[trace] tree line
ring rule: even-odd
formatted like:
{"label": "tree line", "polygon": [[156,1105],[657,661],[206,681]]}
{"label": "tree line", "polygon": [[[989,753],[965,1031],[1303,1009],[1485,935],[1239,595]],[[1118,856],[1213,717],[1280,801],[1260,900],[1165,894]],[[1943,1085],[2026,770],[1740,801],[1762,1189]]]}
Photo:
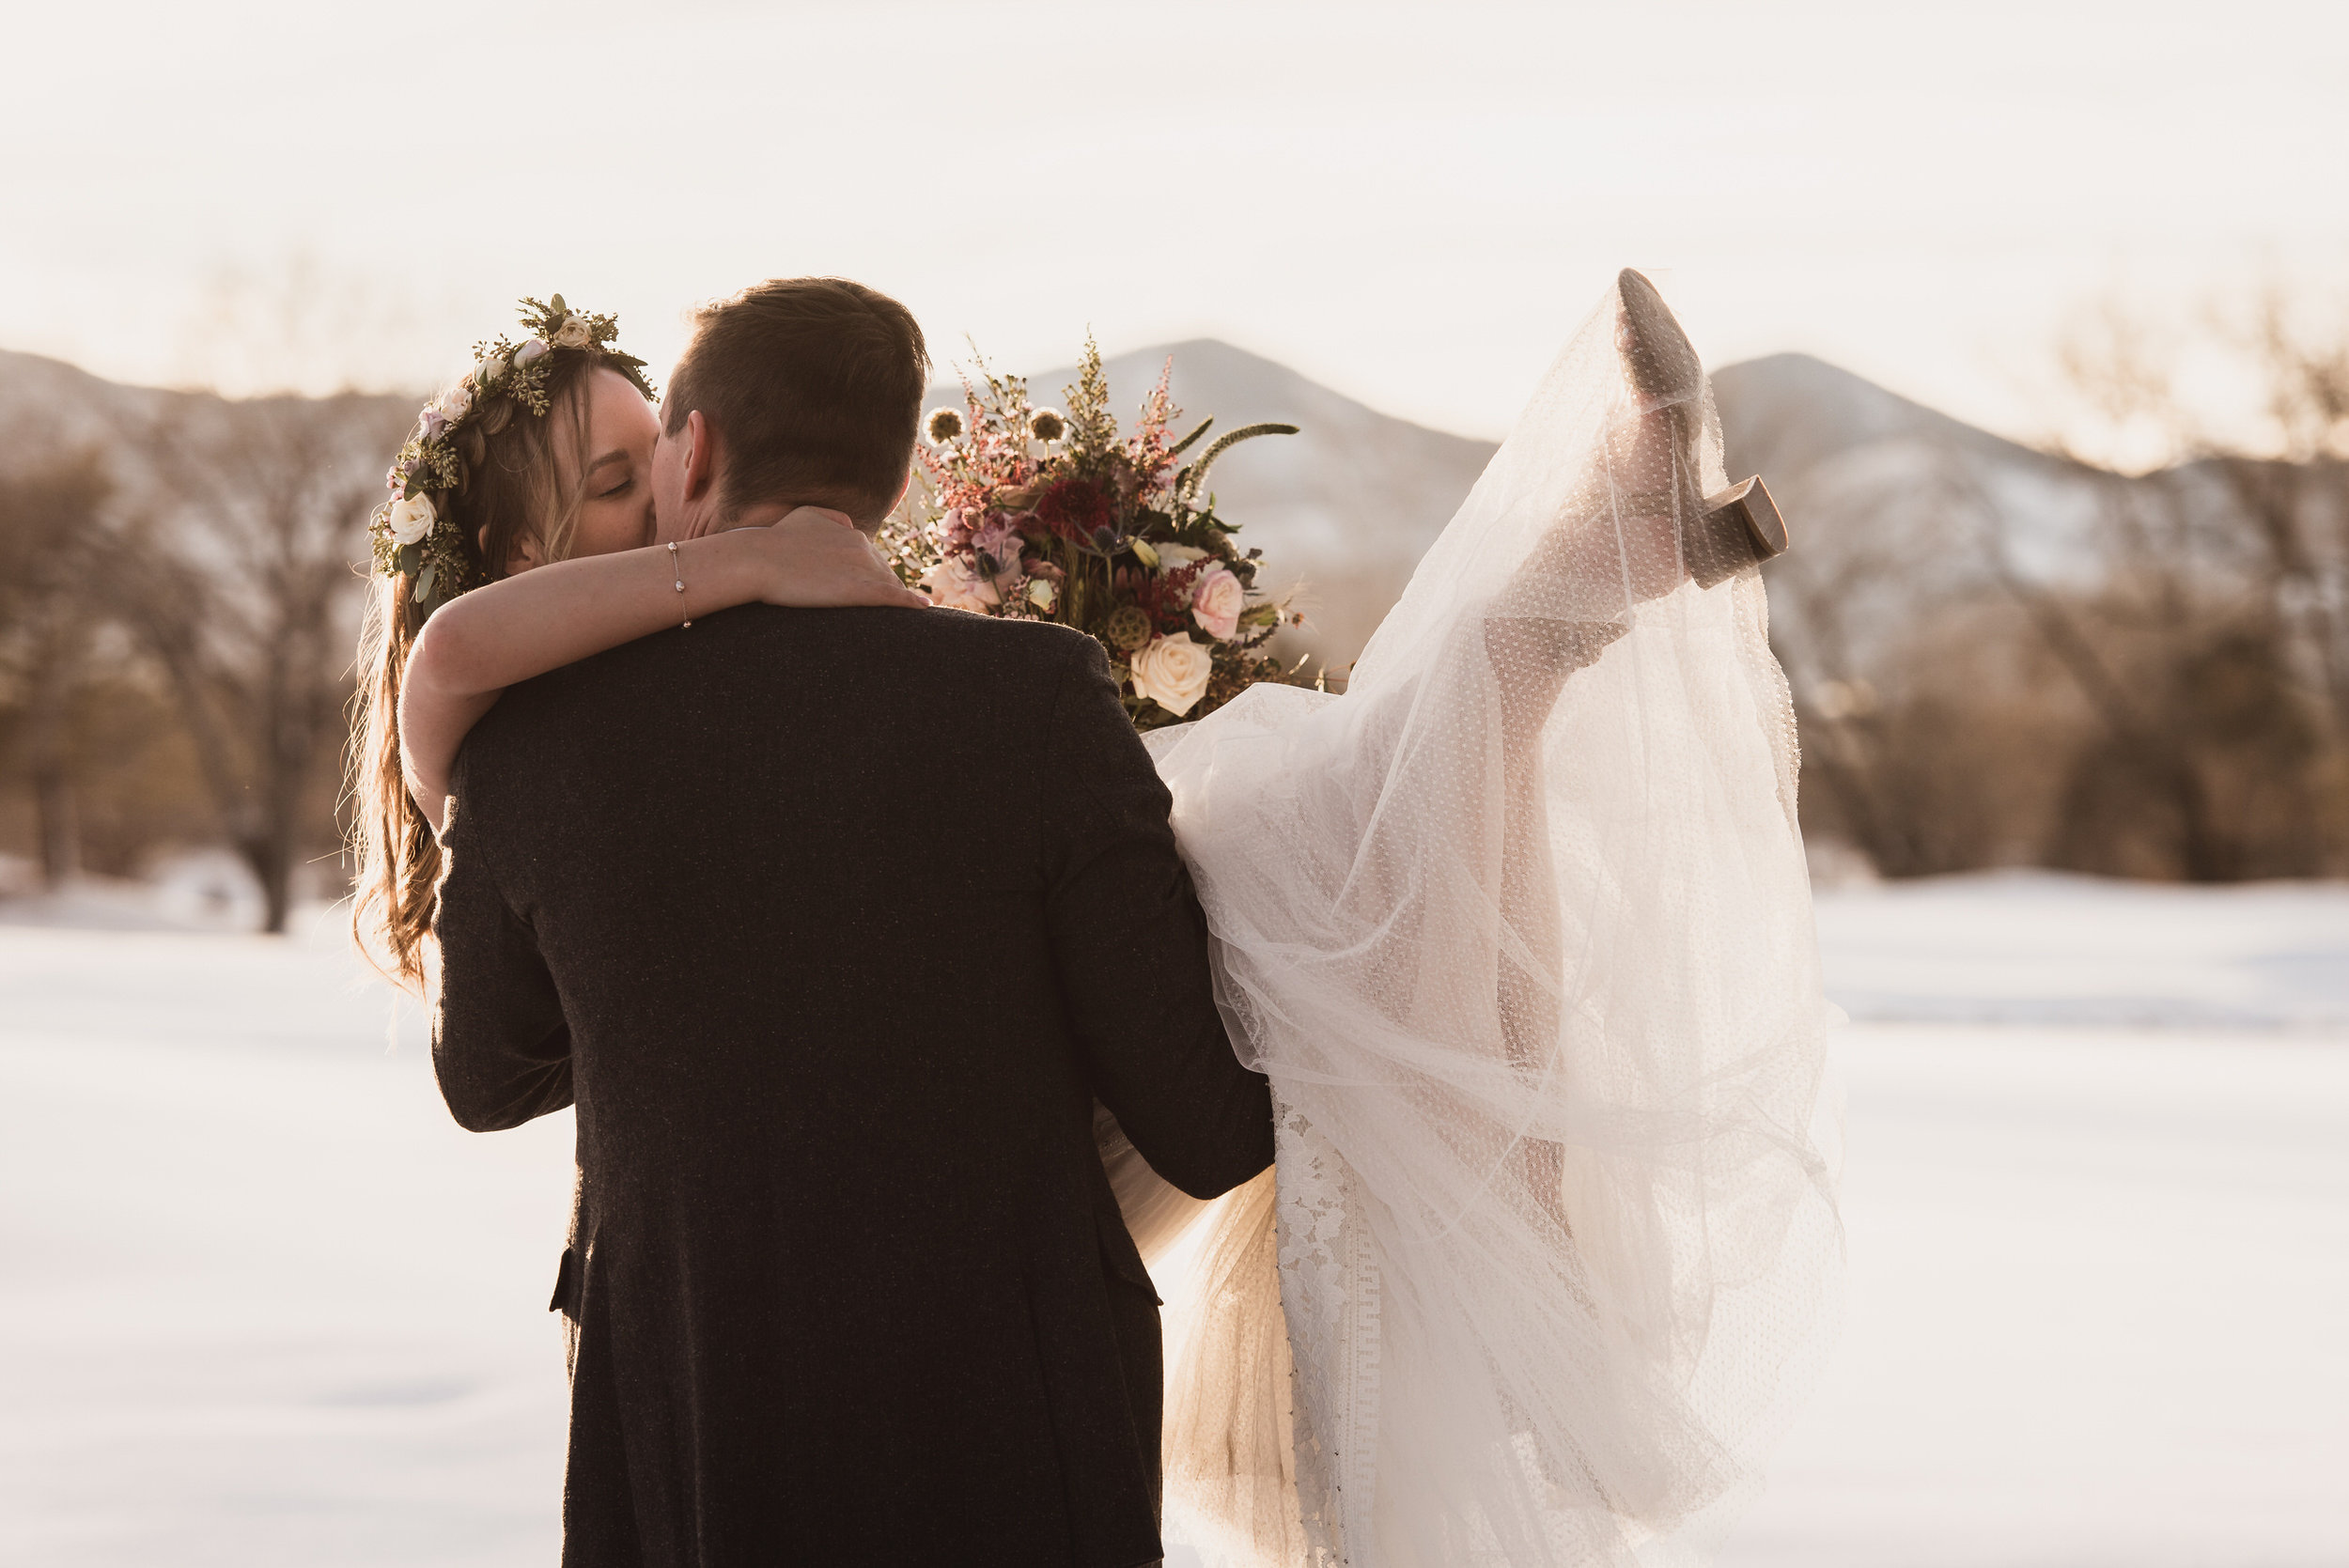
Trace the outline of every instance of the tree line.
{"label": "tree line", "polygon": [[0,437],[0,850],[24,855],[52,888],[85,872],[133,876],[161,849],[208,844],[230,846],[260,887],[265,929],[280,932],[303,884],[333,891],[341,880],[336,809],[367,513],[380,496],[382,467],[413,409],[408,399],[350,394],[323,397],[284,396],[234,401],[197,394],[119,401],[96,424],[34,409]]}
{"label": "tree line", "polygon": [[[1766,576],[1801,730],[1805,829],[1853,845],[1888,877],[2026,863],[2130,877],[2208,881],[2349,874],[2349,334],[2311,334],[2271,299],[2231,331],[2233,375],[2256,392],[2259,419],[2219,428],[2191,398],[2195,375],[2143,325],[2107,315],[2067,344],[2065,374],[2092,430],[2133,432],[2144,460],[2126,473],[2076,444],[2049,443],[2030,484],[1952,443],[1924,442],[1824,474],[1783,474],[1805,543]],[[369,508],[414,404],[409,397],[125,394],[73,420],[37,404],[0,417],[0,847],[54,887],[85,873],[133,877],[167,849],[226,845],[253,873],[269,931],[282,930],[298,897],[340,894],[342,749]]]}
{"label": "tree line", "polygon": [[[2036,475],[1988,463],[1950,441],[1814,489],[1815,522],[1859,538],[1827,563],[1797,561],[1771,586],[1798,629],[1786,638],[1804,745],[1806,825],[1856,846],[1885,874],[1905,877],[2021,863],[2132,877],[2203,881],[2349,875],[2349,334],[2314,330],[2274,294],[2192,343],[2110,308],[2083,319],[2061,355],[2082,438],[2049,442]],[[2249,390],[2232,419],[2216,417],[2200,393],[2214,383]],[[2092,463],[2083,446],[2135,449],[2135,473]],[[1929,573],[1930,592],[1887,595],[1883,588]]]}

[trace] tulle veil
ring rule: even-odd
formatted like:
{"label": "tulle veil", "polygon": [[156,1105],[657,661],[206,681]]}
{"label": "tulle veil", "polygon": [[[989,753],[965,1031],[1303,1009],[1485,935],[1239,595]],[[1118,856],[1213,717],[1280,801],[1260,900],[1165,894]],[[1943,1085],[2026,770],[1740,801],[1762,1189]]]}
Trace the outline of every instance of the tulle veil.
{"label": "tulle veil", "polygon": [[1620,290],[1577,334],[1362,656],[1344,695],[1261,685],[1206,719],[1149,737],[1214,937],[1218,991],[1242,1058],[1272,1079],[1280,1155],[1274,1172],[1206,1206],[1167,1188],[1112,1134],[1104,1156],[1167,1305],[1167,1534],[1232,1565],[1666,1564],[1701,1561],[1757,1485],[1761,1457],[1806,1391],[1832,1332],[1841,1250],[1822,995],[1796,803],[1795,723],[1753,569],[1705,589],[1688,579],[1682,523],[1726,482],[1709,388],[1696,364],[1675,386],[1640,376]]}

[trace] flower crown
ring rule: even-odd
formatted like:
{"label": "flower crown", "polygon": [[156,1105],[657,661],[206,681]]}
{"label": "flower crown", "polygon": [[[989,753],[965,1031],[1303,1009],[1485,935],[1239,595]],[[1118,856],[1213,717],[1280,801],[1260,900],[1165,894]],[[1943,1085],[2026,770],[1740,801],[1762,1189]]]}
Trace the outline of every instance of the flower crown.
{"label": "flower crown", "polygon": [[472,586],[480,574],[463,533],[433,499],[463,485],[466,472],[454,437],[497,398],[508,398],[536,417],[549,412],[548,374],[557,351],[585,352],[624,377],[650,402],[657,395],[644,372],[645,361],[617,349],[615,317],[571,311],[559,292],[544,302],[521,300],[520,318],[529,334],[520,345],[504,338],[474,346],[475,365],[460,380],[420,411],[415,432],[399,450],[386,477],[391,498],[375,511],[368,525],[375,573],[387,577],[409,576],[411,602],[421,618]]}

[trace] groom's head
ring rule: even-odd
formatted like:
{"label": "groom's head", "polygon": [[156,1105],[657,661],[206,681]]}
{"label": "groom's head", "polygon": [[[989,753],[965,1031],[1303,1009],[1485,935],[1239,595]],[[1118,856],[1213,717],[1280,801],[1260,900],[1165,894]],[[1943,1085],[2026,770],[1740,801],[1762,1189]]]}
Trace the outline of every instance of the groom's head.
{"label": "groom's head", "polygon": [[671,374],[652,472],[661,539],[690,538],[742,521],[771,520],[777,508],[817,505],[845,512],[869,533],[894,505],[906,483],[927,380],[928,361],[921,330],[906,307],[871,288],[841,278],[771,280],[700,310],[692,340]]}

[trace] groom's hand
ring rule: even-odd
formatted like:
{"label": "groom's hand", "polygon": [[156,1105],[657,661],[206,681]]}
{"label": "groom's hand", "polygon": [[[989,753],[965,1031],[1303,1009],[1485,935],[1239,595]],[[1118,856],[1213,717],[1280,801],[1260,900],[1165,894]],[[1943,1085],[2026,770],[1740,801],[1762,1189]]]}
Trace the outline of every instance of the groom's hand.
{"label": "groom's hand", "polygon": [[903,585],[869,539],[847,514],[827,508],[801,505],[761,531],[768,568],[761,597],[766,603],[793,608],[867,606],[929,609],[928,598]]}

